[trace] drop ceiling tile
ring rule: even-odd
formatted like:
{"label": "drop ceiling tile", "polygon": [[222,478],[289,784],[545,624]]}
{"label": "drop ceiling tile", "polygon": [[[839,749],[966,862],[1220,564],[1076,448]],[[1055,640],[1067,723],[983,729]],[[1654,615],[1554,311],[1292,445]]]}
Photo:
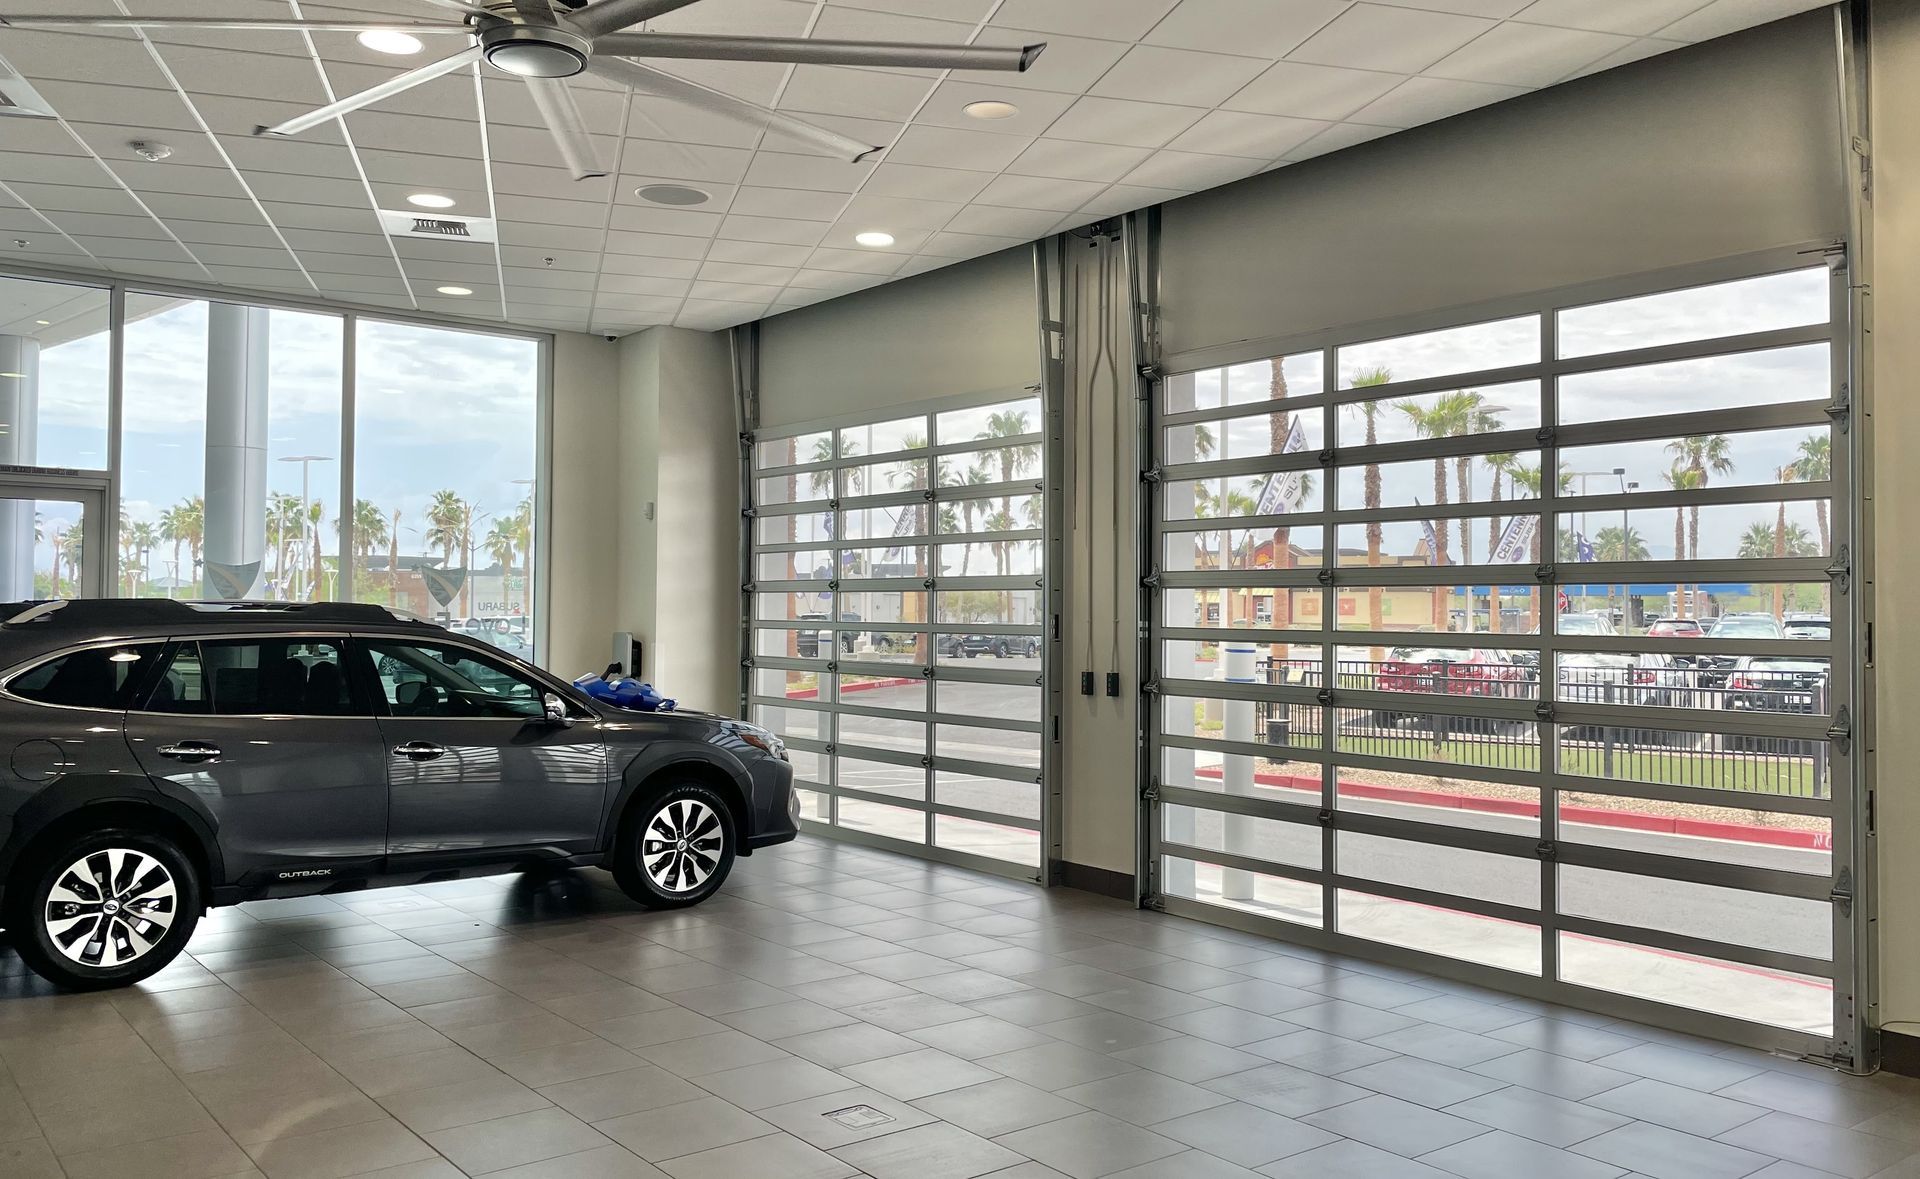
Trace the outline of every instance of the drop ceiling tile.
{"label": "drop ceiling tile", "polygon": [[1058,218],[1059,212],[985,206],[974,206],[966,209],[954,217],[947,228],[950,232],[1032,239],[1045,235],[1048,229]]}
{"label": "drop ceiling tile", "polygon": [[1514,15],[1527,4],[1528,0],[1389,0],[1394,4],[1402,7],[1470,16],[1503,19]]}
{"label": "drop ceiling tile", "polygon": [[974,29],[977,18],[962,18],[958,12],[910,14],[878,7],[863,7],[829,4],[821,8],[810,35],[817,38],[933,43],[942,44],[965,44]]}
{"label": "drop ceiling tile", "polygon": [[993,0],[826,0],[829,10],[842,7],[914,16],[937,17],[974,22],[984,18],[994,7]]}
{"label": "drop ceiling tile", "polygon": [[[173,233],[204,261],[210,261],[207,248],[248,248],[265,251],[275,256],[276,261],[246,260],[244,264],[273,266],[294,264],[280,234],[272,227],[257,221],[253,224],[227,224],[177,219],[166,222]],[[243,264],[235,258],[228,260],[228,264]]]}
{"label": "drop ceiling tile", "polygon": [[160,223],[145,214],[123,215],[41,210],[44,216],[62,230],[76,237],[87,236],[151,240],[171,240],[167,231]]}
{"label": "drop ceiling tile", "polygon": [[1269,65],[1264,59],[1146,45],[1134,46],[1089,92],[1103,97],[1126,98],[1198,107],[1213,107],[1227,99]]}
{"label": "drop ceiling tile", "polygon": [[[537,128],[545,126],[531,98],[531,90],[523,82],[493,74],[483,76],[482,94],[489,123],[492,127],[504,124]],[[625,94],[586,87],[575,82],[568,85],[590,132],[605,134],[621,133],[627,114]]]}
{"label": "drop ceiling tile", "polygon": [[1162,149],[1120,180],[1127,185],[1196,191],[1232,182],[1255,173],[1262,167],[1262,161],[1241,156],[1204,154]]}
{"label": "drop ceiling tile", "polygon": [[725,218],[715,236],[732,240],[761,242],[790,245],[812,245],[818,243],[828,230],[828,223],[788,218],[760,217],[732,215]]}
{"label": "drop ceiling tile", "polygon": [[[470,217],[483,217],[488,215],[489,201],[485,189],[470,190],[457,188],[444,184],[428,186],[396,184],[384,181],[370,182],[374,201],[379,208],[411,212],[423,216],[431,216],[440,213]],[[415,194],[442,196],[455,202],[443,210],[423,208],[410,203],[408,197]],[[546,220],[542,217],[526,218],[532,220]],[[358,202],[364,206],[366,202],[364,197]]]}
{"label": "drop ceiling tile", "polygon": [[841,220],[852,222],[869,222],[873,227],[896,233],[904,229],[937,229],[944,225],[965,206],[959,202],[906,199],[863,193],[851,199]]}
{"label": "drop ceiling tile", "polygon": [[1595,4],[1588,0],[1536,0],[1516,14],[1518,21],[1639,36],[1649,35],[1679,19],[1705,7],[1711,0],[1611,0],[1604,4]]}
{"label": "drop ceiling tile", "polygon": [[699,277],[704,280],[762,284],[774,286],[783,285],[797,273],[797,266],[756,265],[710,260],[701,265]]}
{"label": "drop ceiling tile", "polygon": [[[23,75],[35,81],[63,79],[71,82],[142,86],[164,89],[169,87],[142,43],[128,33],[95,31],[81,32],[8,29],[0,51]],[[68,10],[56,4],[54,11]]]}
{"label": "drop ceiling tile", "polygon": [[[584,181],[576,180],[563,168],[495,162],[490,166],[494,192],[525,196],[542,197],[568,200],[586,198],[606,200],[611,192],[611,181],[605,178],[591,178]],[[413,183],[408,186],[407,191],[439,191],[432,186]]]}
{"label": "drop ceiling tile", "polygon": [[767,303],[744,303],[728,301],[688,299],[674,321],[675,325],[701,330],[711,331],[758,317],[766,309]]}
{"label": "drop ceiling tile", "polygon": [[211,243],[193,239],[181,234],[193,255],[208,266],[245,267],[260,269],[296,269],[299,264],[294,256],[276,243],[269,246],[239,245]]}
{"label": "drop ceiling tile", "polygon": [[960,168],[998,173],[1005,169],[1031,142],[1029,138],[916,124],[907,128],[885,157],[887,162]]}
{"label": "drop ceiling tile", "polygon": [[810,156],[763,152],[755,156],[744,178],[745,183],[761,187],[790,188],[847,193],[855,192],[875,165],[871,162],[851,163],[822,156]]}
{"label": "drop ceiling tile", "polygon": [[991,23],[995,25],[1129,41],[1140,40],[1173,8],[1176,0],[1006,0],[995,12]]}
{"label": "drop ceiling tile", "polygon": [[686,294],[682,292],[670,295],[637,293],[619,293],[599,292],[594,296],[593,305],[597,310],[604,309],[609,312],[671,314],[679,309]]}
{"label": "drop ceiling tile", "polygon": [[[658,185],[690,187],[707,194],[707,200],[693,205],[664,207],[693,209],[704,212],[724,213],[730,211],[738,190],[734,185],[703,181],[696,183],[664,176],[640,174],[624,174],[612,179],[611,199],[616,203],[644,207],[663,207],[658,203],[636,195],[640,189]],[[606,202],[602,201],[599,206],[604,210]]]}
{"label": "drop ceiling tile", "polygon": [[[895,240],[890,246],[879,248],[864,245],[857,240],[857,235],[878,228],[870,222],[848,219],[830,227],[819,243],[820,248],[901,257],[909,256],[935,231],[931,229],[889,229]],[[810,259],[818,255],[817,249]]]}
{"label": "drop ceiling tile", "polygon": [[928,78],[880,71],[815,65],[796,66],[791,79],[779,98],[778,109],[798,112],[906,120],[927,96],[930,86]]}
{"label": "drop ceiling tile", "polygon": [[1046,49],[1027,71],[1019,73],[964,70],[952,72],[951,79],[1020,91],[1041,90],[1077,95],[1085,92],[1130,48],[1127,42],[1066,36],[1038,30],[989,26],[972,42],[977,45],[1003,47],[1046,43]]}
{"label": "drop ceiling tile", "polygon": [[836,219],[849,198],[847,193],[745,186],[738,189],[729,207],[730,212],[751,216],[785,217],[828,222]]}
{"label": "drop ceiling tile", "polygon": [[83,247],[103,259],[191,262],[191,255],[183,246],[169,238],[153,239],[115,237],[70,229],[65,229],[66,234]]}
{"label": "drop ceiling tile", "polygon": [[[607,226],[608,210],[605,204],[587,201],[569,201],[501,194],[496,197],[496,216],[526,221],[544,221],[554,224],[598,229]],[[423,211],[425,215],[431,215],[431,211]]]}
{"label": "drop ceiling tile", "polygon": [[1114,181],[1138,165],[1152,153],[1146,148],[1050,139],[1043,139],[1036,142],[1009,167],[1009,171],[1022,175],[1052,177],[1069,180]]}
{"label": "drop ceiling tile", "polygon": [[862,189],[863,194],[920,199],[948,200],[965,202],[975,199],[994,177],[991,173],[959,169],[881,162]]}
{"label": "drop ceiling tile", "polygon": [[1632,38],[1611,34],[1504,22],[1430,67],[1425,73],[1436,77],[1531,87],[1547,86],[1633,44]]}
{"label": "drop ceiling tile", "polygon": [[377,219],[362,203],[360,207],[349,207],[314,205],[279,201],[263,200],[268,216],[283,229],[297,228],[301,229],[338,231],[379,236],[382,232]]}
{"label": "drop ceiling tile", "polygon": [[728,263],[747,264],[763,267],[776,267],[790,272],[803,264],[811,252],[811,247],[792,245],[719,239],[713,242],[707,256],[709,263]]}
{"label": "drop ceiling tile", "polygon": [[[883,148],[896,138],[905,125],[905,119],[872,119],[841,115],[806,113],[802,116],[807,121],[839,132],[857,141]],[[817,144],[799,138],[777,127],[768,127],[759,145],[759,150],[809,155],[828,155]],[[929,78],[925,85],[933,84]]]}
{"label": "drop ceiling tile", "polygon": [[1266,159],[1275,159],[1326,127],[1325,122],[1242,112],[1216,110],[1209,113],[1187,131],[1175,138],[1168,146],[1175,150]]}
{"label": "drop ceiling tile", "polygon": [[[492,159],[500,162],[552,167],[561,165],[562,160],[557,143],[551,134],[543,128],[502,126],[493,128],[488,138],[487,150]],[[603,167],[620,158],[623,144],[611,135],[591,135],[595,160]],[[479,137],[475,133],[470,140],[450,137],[442,145],[441,154],[478,158],[480,151]]]}
{"label": "drop ceiling tile", "polygon": [[1570,75],[1567,80],[1578,77],[1583,77],[1685,47],[1685,42],[1663,40],[1655,38],[1639,38],[1624,48],[1613,53]]}
{"label": "drop ceiling tile", "polygon": [[609,296],[640,296],[678,299],[684,297],[692,287],[692,279],[672,278],[644,275],[607,274],[599,276],[595,286],[598,302]]}
{"label": "drop ceiling tile", "polygon": [[514,302],[551,308],[560,307],[587,308],[593,303],[593,292],[588,289],[537,288],[521,286],[510,286]]}
{"label": "drop ceiling tile", "polygon": [[354,254],[379,258],[391,257],[388,241],[383,235],[293,228],[282,225],[279,230],[291,247],[303,254],[314,253]]}
{"label": "drop ceiling tile", "polygon": [[[152,89],[128,85],[110,85],[97,82],[73,82],[47,79],[35,81],[35,88],[61,117],[69,120],[102,123],[123,122],[136,112],[141,121],[151,127],[187,133],[198,131],[198,126],[186,105],[172,88]],[[155,74],[156,85],[165,85],[164,77]],[[0,42],[0,52],[8,47]]]}
{"label": "drop ceiling tile", "polygon": [[[361,150],[358,155],[367,176],[372,181],[416,185],[429,190],[438,183],[464,189],[483,189],[486,184],[486,169],[478,158],[467,158],[415,156],[385,151]],[[555,174],[565,175],[556,168]]]}
{"label": "drop ceiling tile", "polygon": [[833,270],[876,275],[891,275],[905,261],[906,255],[850,248],[824,248],[815,250],[810,256],[807,265],[811,269]]}
{"label": "drop ceiling tile", "polygon": [[230,136],[221,138],[219,146],[242,173],[269,172],[305,177],[345,180],[358,178],[354,154],[345,147],[310,143],[271,137],[260,138]]}
{"label": "drop ceiling tile", "polygon": [[598,274],[603,256],[595,252],[536,248],[502,244],[498,251],[503,265],[530,268],[548,268],[583,273]]}
{"label": "drop ceiling tile", "polygon": [[33,178],[45,183],[108,186],[113,184],[111,177],[92,157],[82,154],[53,155],[15,150],[0,150],[0,178]]}
{"label": "drop ceiling tile", "polygon": [[749,284],[718,281],[698,281],[692,284],[689,297],[695,299],[715,299],[766,303],[776,296],[782,288],[774,285]]}
{"label": "drop ceiling tile", "polygon": [[404,294],[407,288],[398,278],[382,278],[374,276],[337,274],[310,270],[309,274],[323,292],[350,297],[366,294],[376,294],[396,296]]}
{"label": "drop ceiling tile", "polygon": [[1288,154],[1287,161],[1299,161],[1337,151],[1392,134],[1395,128],[1349,123],[1338,123],[1305,142]]}
{"label": "drop ceiling tile", "polygon": [[548,247],[577,250],[600,250],[612,236],[602,231],[537,223],[503,222],[497,224],[498,235],[502,244],[514,244],[532,247]]}
{"label": "drop ceiling tile", "polygon": [[1348,7],[1348,0],[1288,0],[1280,4],[1269,0],[1184,0],[1143,39],[1151,44],[1272,59],[1285,56],[1342,13]]}
{"label": "drop ceiling tile", "polygon": [[118,187],[70,186],[32,183],[15,180],[10,183],[14,191],[25,203],[50,214],[59,211],[106,213],[143,217],[148,211],[124,189]]}
{"label": "drop ceiling tile", "polygon": [[[1032,136],[1040,134],[1075,101],[1072,95],[1041,92],[1022,94],[1011,98],[997,85],[969,81],[947,81],[934,88],[924,107],[914,115],[914,122],[975,130],[985,129],[999,134]],[[1011,101],[1019,108],[1016,114],[1002,119],[980,120],[966,114],[964,108],[971,103],[984,100]]]}
{"label": "drop ceiling tile", "polygon": [[922,254],[959,259],[974,257],[1023,244],[1025,238],[969,234],[948,231],[933,235],[921,249]]}
{"label": "drop ceiling tile", "polygon": [[1714,0],[1711,4],[1654,31],[1663,39],[1697,41],[1719,36],[1825,5],[1807,0]]}
{"label": "drop ceiling tile", "polygon": [[803,269],[789,283],[790,288],[840,293],[867,288],[884,281],[885,276],[841,271]]}
{"label": "drop ceiling tile", "polygon": [[609,254],[628,254],[662,258],[700,259],[705,256],[708,241],[704,238],[660,233],[614,231],[606,233],[606,249]]}
{"label": "drop ceiling tile", "polygon": [[697,275],[701,262],[698,258],[689,258],[618,254],[604,255],[601,273],[603,279],[609,275],[627,275],[682,279],[689,279]]}
{"label": "drop ceiling tile", "polygon": [[323,272],[331,274],[391,278],[397,274],[398,266],[390,253],[383,256],[333,253],[322,251],[302,251],[301,259],[311,272]]}
{"label": "drop ceiling tile", "polygon": [[1089,96],[1081,98],[1049,127],[1049,134],[1052,138],[1152,148],[1162,146],[1197,121],[1206,111],[1199,108]]}
{"label": "drop ceiling tile", "polygon": [[[434,118],[395,112],[377,107],[348,115],[347,125],[357,148],[477,159],[483,148],[477,122],[455,118]],[[552,139],[543,131],[532,131],[525,128],[496,126],[491,129],[491,149],[495,158],[518,158],[503,155],[500,149],[503,144],[511,146],[528,142],[524,137],[539,136],[547,152],[552,153]]]}
{"label": "drop ceiling tile", "polygon": [[1187,194],[1180,190],[1143,186],[1115,185],[1083,207],[1081,213],[1096,216],[1109,216],[1142,208],[1174,199]]}
{"label": "drop ceiling tile", "polygon": [[626,136],[666,142],[698,144],[751,149],[761,138],[761,129],[665,99],[636,93],[622,98],[627,103]]}
{"label": "drop ceiling tile", "polygon": [[629,138],[619,148],[620,172],[657,177],[678,182],[736,184],[744,177],[753,157],[749,150],[711,145],[663,142],[658,140]]}
{"label": "drop ceiling tile", "polygon": [[112,168],[130,167],[147,163],[133,154],[128,145],[133,140],[159,141],[171,147],[174,154],[164,163],[168,168],[181,166],[227,168],[227,161],[212,139],[204,135],[186,134],[151,128],[131,120],[118,124],[68,123],[64,132],[56,123],[9,119],[7,143],[21,150],[37,150],[29,141],[45,132],[57,135],[62,147],[73,145],[73,136],[78,136],[86,150],[91,150]]}
{"label": "drop ceiling tile", "polygon": [[1004,174],[997,177],[980,192],[977,199],[983,205],[1048,210],[1057,213],[1073,211],[1104,189],[1108,182]]}
{"label": "drop ceiling tile", "polygon": [[243,175],[247,185],[262,202],[282,202],[339,207],[366,207],[366,187],[357,179],[339,179],[270,172],[248,172]]}
{"label": "drop ceiling tile", "polygon": [[682,33],[738,33],[751,29],[760,35],[775,36],[804,36],[807,20],[815,6],[810,0],[707,0],[678,10],[650,21],[648,27],[659,31]]}
{"label": "drop ceiling tile", "polygon": [[1494,22],[1485,19],[1362,3],[1354,5],[1289,54],[1289,59],[1317,64],[1375,69],[1390,72],[1417,73],[1486,31]]}
{"label": "drop ceiling tile", "polygon": [[1427,77],[1416,77],[1409,80],[1382,98],[1355,113],[1351,121],[1403,128],[1447,117],[1525,93],[1519,88]]}
{"label": "drop ceiling tile", "polygon": [[[190,95],[211,94],[319,106],[329,101],[319,72],[311,62],[276,56],[254,55],[213,48],[170,45],[162,52],[166,66]],[[353,88],[337,90],[338,96],[353,92]]]}
{"label": "drop ceiling tile", "polygon": [[1339,120],[1384,94],[1404,80],[1404,75],[1282,61],[1273,65],[1221,105],[1230,110],[1313,119]]}
{"label": "drop ceiling tile", "polygon": [[614,208],[608,221],[609,228],[614,230],[708,238],[714,235],[722,219],[720,214],[655,206],[623,205]]}

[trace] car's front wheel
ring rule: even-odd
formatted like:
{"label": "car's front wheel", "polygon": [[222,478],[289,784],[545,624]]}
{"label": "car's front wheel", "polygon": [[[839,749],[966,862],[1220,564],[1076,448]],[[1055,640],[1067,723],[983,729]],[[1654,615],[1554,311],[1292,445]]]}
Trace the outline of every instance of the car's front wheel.
{"label": "car's front wheel", "polygon": [[613,856],[612,871],[622,891],[639,903],[657,909],[685,907],[700,902],[719,889],[733,865],[737,839],[732,813],[716,792],[704,784],[689,782],[675,785],[639,803],[633,821],[624,825],[622,844]]}
{"label": "car's front wheel", "polygon": [[151,976],[169,964],[183,949],[202,912],[201,886],[191,861],[172,839],[151,831],[123,828],[80,833],[35,852],[9,889],[6,920],[16,951],[33,971],[63,987],[81,991],[125,986]]}

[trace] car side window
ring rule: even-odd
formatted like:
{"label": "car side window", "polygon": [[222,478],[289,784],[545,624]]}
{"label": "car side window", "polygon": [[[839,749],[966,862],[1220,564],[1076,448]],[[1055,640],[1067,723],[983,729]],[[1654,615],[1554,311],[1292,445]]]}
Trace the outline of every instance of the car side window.
{"label": "car side window", "polygon": [[293,638],[190,642],[180,643],[147,699],[146,711],[227,715],[279,715],[334,716],[363,714],[367,711],[356,704],[339,642],[330,639]]}
{"label": "car side window", "polygon": [[367,644],[390,715],[398,717],[530,719],[544,715],[543,686],[504,665],[458,646],[371,640]]}
{"label": "car side window", "polygon": [[14,696],[50,705],[124,710],[162,648],[159,642],[101,647],[73,652],[48,661],[16,676],[7,688]]}

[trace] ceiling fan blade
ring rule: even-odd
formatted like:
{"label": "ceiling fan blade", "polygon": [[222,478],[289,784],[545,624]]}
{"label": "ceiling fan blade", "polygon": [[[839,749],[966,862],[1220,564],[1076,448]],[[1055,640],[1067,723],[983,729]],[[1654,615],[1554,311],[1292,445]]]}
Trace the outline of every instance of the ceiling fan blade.
{"label": "ceiling fan blade", "polygon": [[267,31],[283,30],[317,32],[401,31],[411,33],[472,33],[471,27],[464,24],[413,22],[383,22],[233,18],[80,16],[66,14],[27,14],[23,15],[0,15],[0,26],[35,27],[61,27],[186,28]]}
{"label": "ceiling fan blade", "polygon": [[623,29],[688,6],[697,0],[597,0],[585,7],[570,14],[567,20],[579,31],[591,38]]}
{"label": "ceiling fan blade", "polygon": [[589,59],[588,72],[631,88],[669,98],[723,117],[778,130],[812,144],[851,162],[858,162],[882,149],[785,113],[755,104],[703,85],[620,58],[595,54]]}
{"label": "ceiling fan blade", "polygon": [[901,68],[970,69],[1021,72],[1027,70],[1045,48],[1045,42],[1025,46],[999,47],[772,37],[688,35],[653,33],[616,33],[595,38],[595,51],[626,57],[703,59]]}
{"label": "ceiling fan blade", "polygon": [[467,15],[474,16],[491,17],[495,15],[479,4],[465,0],[424,0],[428,4],[445,9],[460,12]]}
{"label": "ceiling fan blade", "polygon": [[451,56],[399,75],[368,89],[341,99],[303,115],[270,127],[262,126],[255,129],[255,134],[293,135],[470,65],[480,60],[482,51],[478,44]]}
{"label": "ceiling fan blade", "polygon": [[564,80],[526,77],[524,81],[529,88],[536,107],[543,121],[554,137],[562,158],[576,180],[606,176],[608,171],[598,163],[598,155],[572,91]]}

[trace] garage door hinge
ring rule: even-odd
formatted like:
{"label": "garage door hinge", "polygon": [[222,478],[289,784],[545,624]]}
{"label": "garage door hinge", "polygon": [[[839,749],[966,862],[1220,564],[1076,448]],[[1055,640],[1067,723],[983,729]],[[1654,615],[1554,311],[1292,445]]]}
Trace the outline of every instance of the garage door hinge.
{"label": "garage door hinge", "polygon": [[755,583],[749,582],[741,584],[741,592],[746,595],[751,595],[755,593]]}
{"label": "garage door hinge", "polygon": [[1839,873],[1833,888],[1829,894],[1830,900],[1839,911],[1841,916],[1846,917],[1851,916],[1851,908],[1854,898],[1851,869],[1843,868]]}
{"label": "garage door hinge", "polygon": [[1163,370],[1156,364],[1149,363],[1140,365],[1137,371],[1140,379],[1151,382],[1161,380],[1165,374]]}
{"label": "garage door hinge", "polygon": [[1158,680],[1149,680],[1141,685],[1140,691],[1143,695],[1152,696],[1160,694],[1161,690],[1161,685]]}
{"label": "garage door hinge", "polygon": [[1555,575],[1555,569],[1552,563],[1544,562],[1535,567],[1534,575],[1537,580],[1543,583],[1551,582]]}
{"label": "garage door hinge", "polygon": [[1553,426],[1543,426],[1536,431],[1535,437],[1537,442],[1542,446],[1551,445],[1555,440],[1556,432]]}
{"label": "garage door hinge", "polygon": [[1555,716],[1554,704],[1549,701],[1541,701],[1536,704],[1533,711],[1540,722],[1551,722]]}
{"label": "garage door hinge", "polygon": [[1848,753],[1852,735],[1851,717],[1847,708],[1844,704],[1837,708],[1832,721],[1827,731],[1827,736],[1837,753],[1844,755]]}
{"label": "garage door hinge", "polygon": [[1143,482],[1157,484],[1163,482],[1164,474],[1162,468],[1155,466],[1143,470],[1140,477]]}
{"label": "garage door hinge", "polygon": [[752,519],[757,515],[753,506],[747,506],[742,509],[741,514],[744,519]]}
{"label": "garage door hinge", "polygon": [[1161,571],[1156,568],[1140,580],[1142,587],[1151,590],[1159,590],[1162,584]]}
{"label": "garage door hinge", "polygon": [[1157,779],[1152,779],[1142,788],[1140,796],[1143,802],[1153,804],[1159,801],[1159,790],[1160,784]]}
{"label": "garage door hinge", "polygon": [[1850,385],[1843,381],[1839,386],[1834,400],[1828,403],[1824,410],[1825,414],[1844,432],[1848,429],[1850,410]]}
{"label": "garage door hinge", "polygon": [[1316,572],[1316,579],[1318,583],[1324,586],[1331,586],[1335,584],[1336,578],[1336,574],[1335,570],[1327,568],[1322,568]]}
{"label": "garage door hinge", "polygon": [[1833,560],[1826,569],[1827,576],[1834,581],[1836,590],[1843,594],[1847,593],[1850,570],[1850,557],[1849,546],[1841,545],[1835,554]]}
{"label": "garage door hinge", "polygon": [[1551,840],[1543,840],[1537,844],[1535,851],[1536,857],[1546,861],[1557,861],[1557,844]]}

